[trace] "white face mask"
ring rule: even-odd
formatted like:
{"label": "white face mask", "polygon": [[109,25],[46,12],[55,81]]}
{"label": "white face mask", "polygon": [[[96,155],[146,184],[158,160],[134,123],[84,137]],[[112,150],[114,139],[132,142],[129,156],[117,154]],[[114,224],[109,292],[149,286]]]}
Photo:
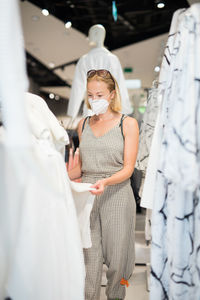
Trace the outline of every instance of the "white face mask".
{"label": "white face mask", "polygon": [[96,115],[103,114],[106,112],[109,105],[109,102],[105,99],[98,99],[96,100],[88,99],[89,103],[91,107],[92,112]]}

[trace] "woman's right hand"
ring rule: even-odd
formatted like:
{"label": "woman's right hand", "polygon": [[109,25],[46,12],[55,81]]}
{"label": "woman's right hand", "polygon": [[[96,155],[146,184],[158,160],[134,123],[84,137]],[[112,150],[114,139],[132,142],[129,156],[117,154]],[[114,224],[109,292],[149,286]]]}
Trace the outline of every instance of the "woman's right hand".
{"label": "woman's right hand", "polygon": [[96,183],[91,186],[91,188],[95,188],[95,190],[93,190],[90,192],[94,195],[101,195],[104,191],[106,183],[105,185],[105,179],[101,179],[103,180],[98,180]]}

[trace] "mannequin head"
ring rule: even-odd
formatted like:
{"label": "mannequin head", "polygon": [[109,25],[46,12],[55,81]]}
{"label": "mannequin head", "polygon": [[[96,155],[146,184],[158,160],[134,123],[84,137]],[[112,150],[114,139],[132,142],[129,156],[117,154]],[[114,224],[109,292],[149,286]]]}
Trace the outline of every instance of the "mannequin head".
{"label": "mannequin head", "polygon": [[102,25],[98,24],[97,24],[90,27],[88,35],[90,46],[98,47],[102,47],[104,46],[104,42],[106,33],[105,29]]}

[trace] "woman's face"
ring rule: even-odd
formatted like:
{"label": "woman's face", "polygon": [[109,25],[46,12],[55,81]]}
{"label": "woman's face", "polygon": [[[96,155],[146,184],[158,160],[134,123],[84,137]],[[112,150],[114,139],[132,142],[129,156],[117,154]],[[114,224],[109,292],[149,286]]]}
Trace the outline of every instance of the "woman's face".
{"label": "woman's face", "polygon": [[114,91],[110,92],[106,83],[101,81],[91,80],[93,81],[88,82],[87,87],[87,91],[88,99],[96,100],[100,99],[104,99],[108,100],[109,103],[114,96]]}

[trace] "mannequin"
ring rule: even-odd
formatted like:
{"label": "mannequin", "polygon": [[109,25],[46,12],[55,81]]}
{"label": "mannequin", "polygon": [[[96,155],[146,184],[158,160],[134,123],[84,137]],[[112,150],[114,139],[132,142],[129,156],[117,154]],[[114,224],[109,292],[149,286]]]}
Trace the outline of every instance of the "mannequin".
{"label": "mannequin", "polygon": [[195,3],[199,3],[200,1],[200,0],[188,0],[189,5],[191,5]]}
{"label": "mannequin", "polygon": [[106,34],[105,28],[102,25],[98,24],[97,25],[93,25],[89,30],[88,37],[89,38],[89,42],[90,46],[100,47],[104,47],[104,42]]}
{"label": "mannequin", "polygon": [[[110,71],[116,79],[118,83],[120,91],[122,104],[122,113],[128,114],[132,113],[132,109],[129,98],[121,65],[119,60],[117,56],[113,54],[108,50],[104,46],[104,42],[106,34],[105,28],[101,24],[97,24],[92,26],[89,30],[88,39],[89,37],[89,43],[92,48],[89,52],[81,57],[77,63],[69,101],[68,112],[66,113],[74,119],[77,115],[86,90],[86,75],[88,70],[93,69],[106,69]],[[84,116],[90,114],[84,106]]]}

